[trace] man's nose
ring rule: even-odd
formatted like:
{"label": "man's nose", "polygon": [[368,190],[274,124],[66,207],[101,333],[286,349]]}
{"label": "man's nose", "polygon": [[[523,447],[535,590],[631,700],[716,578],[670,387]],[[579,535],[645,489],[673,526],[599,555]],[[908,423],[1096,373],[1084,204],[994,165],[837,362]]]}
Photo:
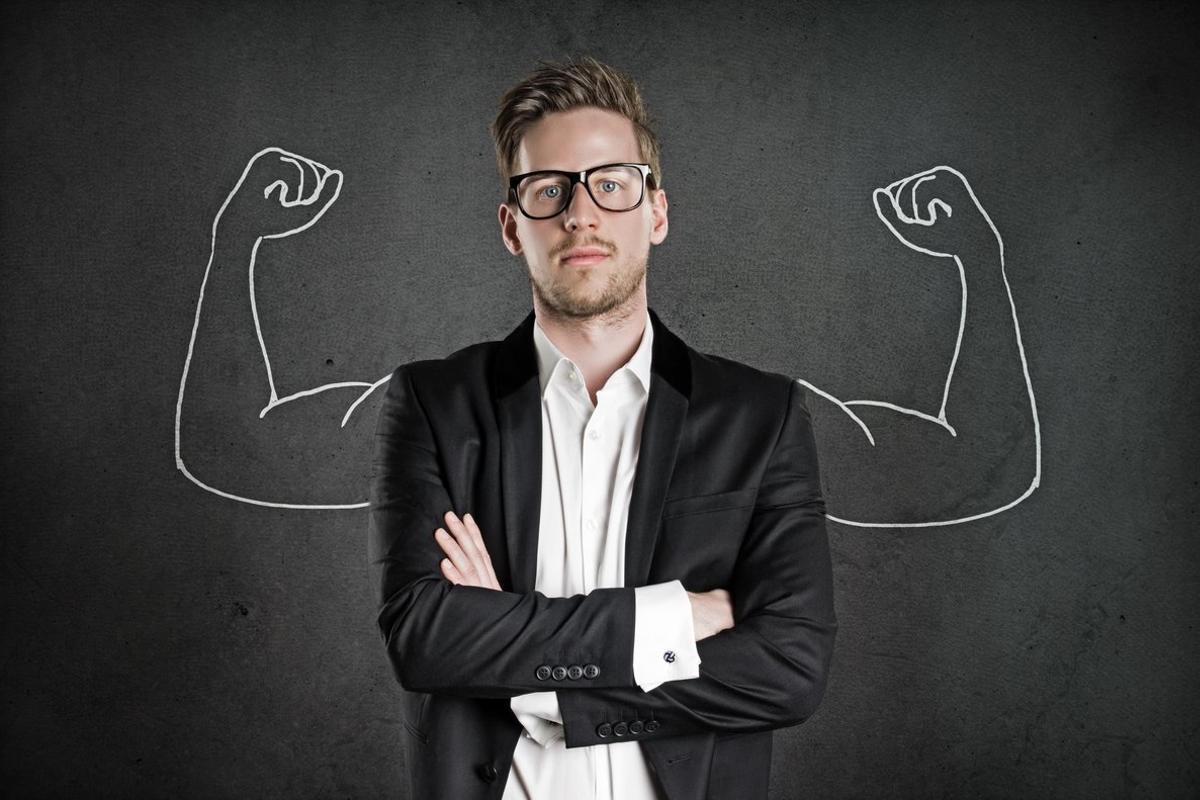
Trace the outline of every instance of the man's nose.
{"label": "man's nose", "polygon": [[595,227],[598,222],[601,209],[596,205],[584,184],[580,182],[575,184],[566,209],[563,213],[564,219],[564,227],[571,231],[581,227]]}

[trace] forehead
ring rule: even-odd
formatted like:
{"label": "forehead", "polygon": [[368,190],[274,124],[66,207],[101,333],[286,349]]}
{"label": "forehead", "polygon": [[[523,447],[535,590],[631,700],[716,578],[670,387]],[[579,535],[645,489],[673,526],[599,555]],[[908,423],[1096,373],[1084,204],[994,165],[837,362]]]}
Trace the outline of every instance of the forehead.
{"label": "forehead", "polygon": [[520,173],[544,169],[576,171],[605,163],[642,161],[632,121],[616,112],[588,106],[547,114],[527,129],[519,144],[516,154],[515,172]]}

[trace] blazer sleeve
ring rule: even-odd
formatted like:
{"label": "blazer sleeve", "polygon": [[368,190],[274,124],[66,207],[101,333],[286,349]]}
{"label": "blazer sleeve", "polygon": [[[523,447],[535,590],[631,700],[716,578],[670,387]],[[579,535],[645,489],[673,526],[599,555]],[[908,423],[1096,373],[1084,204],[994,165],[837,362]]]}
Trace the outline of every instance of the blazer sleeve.
{"label": "blazer sleeve", "polygon": [[[439,565],[444,554],[432,535],[446,511],[452,510],[432,430],[406,364],[393,373],[382,405],[376,433],[370,495],[368,547],[379,629],[393,670],[402,688],[412,691],[490,698],[509,698],[523,693],[552,691],[569,684],[593,687],[633,687],[633,644],[635,600],[634,588],[597,589],[587,595],[551,599],[539,592],[519,593],[452,584],[442,576]],[[591,665],[583,679],[560,678],[552,667],[566,664]]]}
{"label": "blazer sleeve", "polygon": [[[786,414],[763,476],[729,589],[734,607],[735,626],[696,643],[701,660],[699,679],[669,682],[649,692],[623,687],[583,691],[560,689],[558,695],[567,748],[613,742],[618,722],[626,722],[624,739],[639,740],[703,732],[733,733],[758,731],[798,724],[814,714],[824,694],[836,631],[831,562],[814,440],[803,388],[792,380]],[[631,712],[642,724],[633,726]]]}

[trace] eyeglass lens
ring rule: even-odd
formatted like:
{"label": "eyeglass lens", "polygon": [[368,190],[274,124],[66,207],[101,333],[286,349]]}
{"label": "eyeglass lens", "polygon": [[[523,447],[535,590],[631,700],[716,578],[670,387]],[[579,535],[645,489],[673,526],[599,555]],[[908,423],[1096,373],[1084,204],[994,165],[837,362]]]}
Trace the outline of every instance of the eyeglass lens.
{"label": "eyeglass lens", "polygon": [[[588,181],[592,197],[601,208],[611,211],[626,211],[636,206],[641,199],[644,183],[642,172],[634,167],[612,165],[591,174]],[[518,184],[517,193],[521,207],[529,216],[540,217],[553,216],[561,211],[568,200],[571,181],[566,176],[549,173],[537,173],[526,178]]]}

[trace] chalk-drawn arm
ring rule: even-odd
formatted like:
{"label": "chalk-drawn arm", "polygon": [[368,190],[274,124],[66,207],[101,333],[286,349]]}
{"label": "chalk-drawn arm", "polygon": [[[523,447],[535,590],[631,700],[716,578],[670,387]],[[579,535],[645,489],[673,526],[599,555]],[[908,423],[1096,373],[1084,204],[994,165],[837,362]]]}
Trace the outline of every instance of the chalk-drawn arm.
{"label": "chalk-drawn arm", "polygon": [[[364,401],[388,379],[331,383],[280,396],[259,318],[255,295],[255,269],[259,248],[265,240],[284,238],[310,229],[336,201],[342,188],[342,173],[308,158],[276,148],[267,148],[252,157],[213,220],[210,256],[201,287],[177,401],[175,428],[176,466],[198,486],[222,496],[259,505],[298,508],[365,508],[367,478],[360,454],[367,451],[376,406],[364,411]],[[270,494],[290,491],[304,504]],[[322,475],[321,485],[314,485],[314,475]],[[348,468],[334,468],[339,461]]]}
{"label": "chalk-drawn arm", "polygon": [[872,193],[877,215],[899,241],[911,249],[956,266],[961,288],[959,325],[955,350],[947,369],[938,408],[919,410],[880,400],[841,400],[802,380],[816,394],[813,403],[831,520],[867,527],[919,527],[954,524],[999,513],[1027,498],[1040,483],[1040,428],[1014,301],[1006,278],[1003,240],[963,174],[943,165],[908,177]]}

